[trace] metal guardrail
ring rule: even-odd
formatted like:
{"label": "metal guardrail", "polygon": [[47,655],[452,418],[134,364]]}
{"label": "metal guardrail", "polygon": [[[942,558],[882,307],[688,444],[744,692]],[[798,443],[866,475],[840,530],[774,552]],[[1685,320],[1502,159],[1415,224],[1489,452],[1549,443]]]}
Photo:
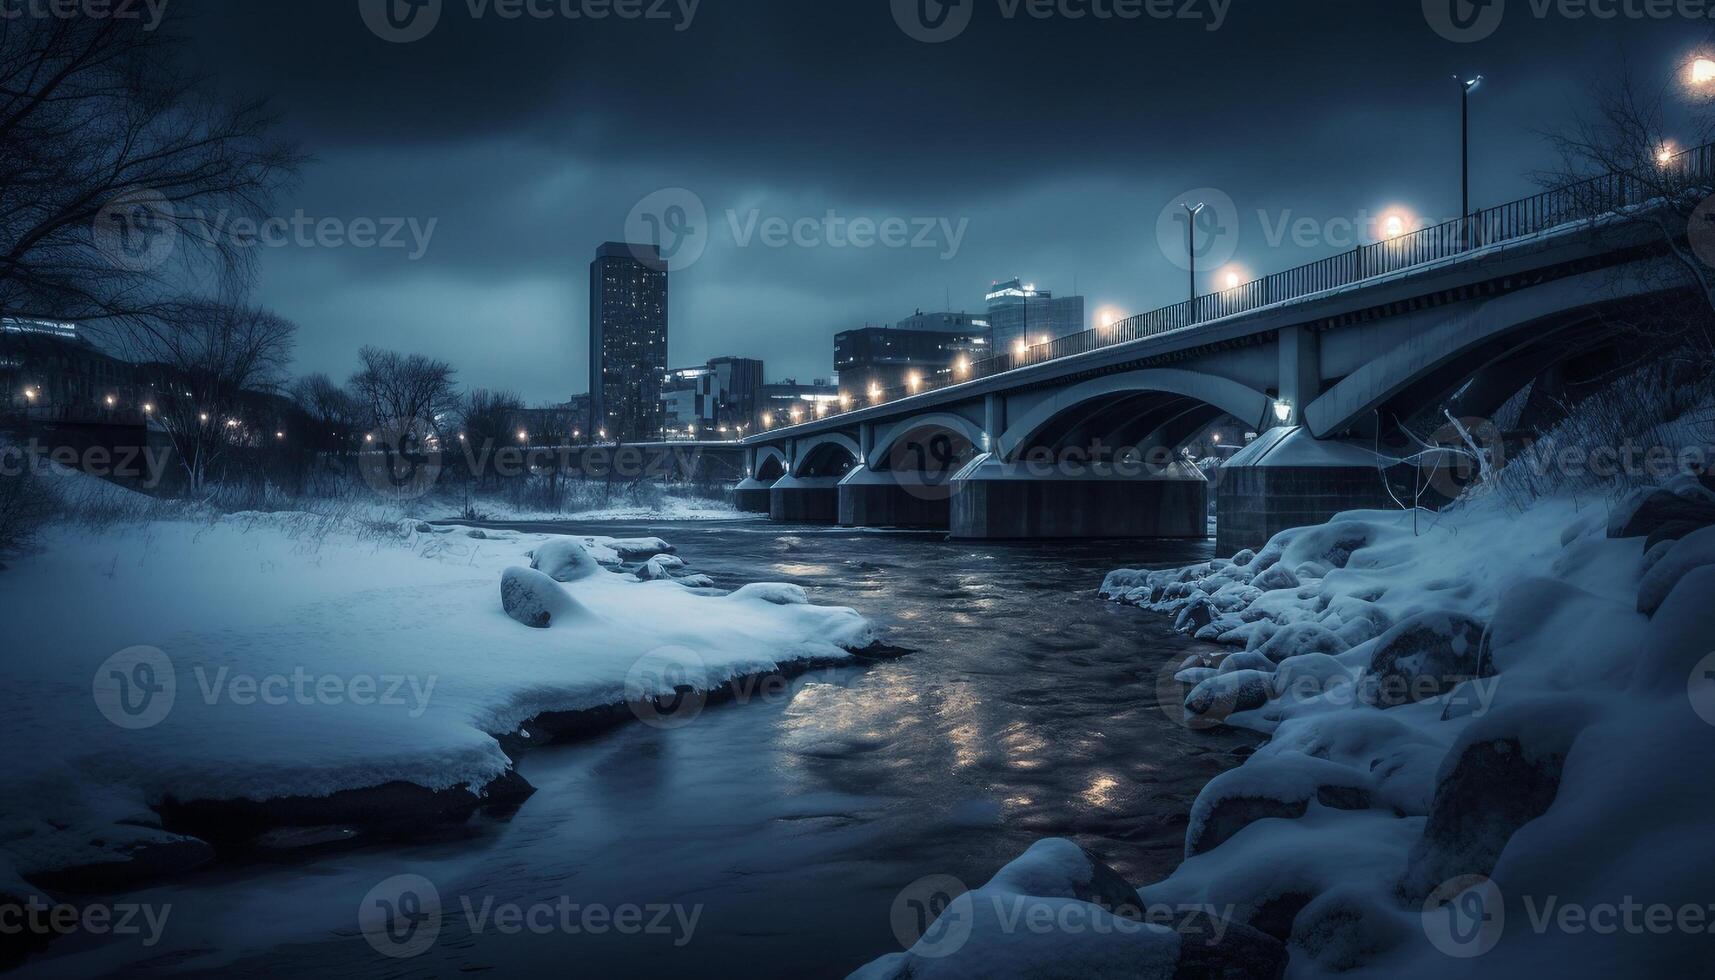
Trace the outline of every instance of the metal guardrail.
{"label": "metal guardrail", "polygon": [[[867,393],[854,393],[854,406],[833,414],[842,414],[1021,368],[1110,347],[1371,280],[1499,244],[1520,240],[1581,220],[1589,220],[1650,202],[1653,184],[1633,174],[1616,172],[1585,180],[1388,239],[1209,294],[1015,352],[1005,352],[970,364],[968,368],[910,385],[884,389],[878,399]],[[1688,180],[1715,181],[1715,143],[1680,152],[1658,165],[1683,170]]]}

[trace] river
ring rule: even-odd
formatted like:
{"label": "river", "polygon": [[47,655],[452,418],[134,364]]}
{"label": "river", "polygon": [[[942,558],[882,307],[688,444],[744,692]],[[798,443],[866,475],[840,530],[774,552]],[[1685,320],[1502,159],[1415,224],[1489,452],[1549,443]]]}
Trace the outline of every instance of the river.
{"label": "river", "polygon": [[[1064,835],[1098,851],[1136,885],[1162,878],[1179,862],[1189,805],[1208,779],[1237,763],[1255,739],[1237,732],[1189,732],[1157,700],[1157,678],[1195,645],[1147,613],[1103,602],[1094,595],[1105,571],[1122,566],[1185,564],[1208,557],[1209,543],[1119,542],[1032,545],[947,542],[943,535],[784,527],[763,521],[513,526],[522,529],[665,537],[696,570],[728,588],[759,580],[803,584],[817,603],[853,606],[889,629],[888,642],[915,651],[895,662],[813,673],[739,702],[710,706],[690,725],[670,730],[633,724],[588,741],[534,750],[518,768],[539,790],[510,820],[480,819],[454,838],[229,864],[116,900],[170,906],[170,926],[159,946],[64,940],[23,972],[43,975],[440,976],[492,971],[500,975],[835,977],[898,947],[889,911],[902,888],[927,875],[946,874],[975,888],[1040,837]],[[415,958],[389,961],[372,952],[356,927],[356,909],[379,882],[409,872],[435,884],[444,911],[434,945]],[[560,907],[568,900],[581,908],[639,906],[644,924],[661,916],[659,932],[587,931],[501,930],[497,909]]]}

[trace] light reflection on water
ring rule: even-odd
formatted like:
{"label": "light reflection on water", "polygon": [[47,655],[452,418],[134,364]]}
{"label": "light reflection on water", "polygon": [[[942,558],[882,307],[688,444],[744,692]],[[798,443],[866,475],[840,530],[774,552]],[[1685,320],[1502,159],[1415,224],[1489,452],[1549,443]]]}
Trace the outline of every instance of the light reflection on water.
{"label": "light reflection on water", "polygon": [[[1070,547],[950,544],[936,537],[806,529],[783,535],[766,523],[589,527],[595,533],[666,536],[695,568],[725,586],[785,578],[809,588],[814,602],[854,606],[890,629],[890,641],[917,651],[903,660],[800,677],[785,696],[710,708],[689,726],[669,732],[633,725],[585,744],[536,750],[519,767],[539,791],[510,822],[479,824],[470,840],[327,855],[304,864],[223,869],[162,890],[180,922],[232,922],[236,906],[266,924],[227,933],[191,929],[170,949],[44,959],[45,975],[206,971],[224,976],[371,976],[379,969],[429,977],[484,970],[501,975],[615,974],[629,976],[838,976],[895,948],[888,909],[901,888],[927,874],[951,874],[975,887],[1042,836],[1068,836],[1101,852],[1135,884],[1156,880],[1178,863],[1189,804],[1206,780],[1234,763],[1248,736],[1186,732],[1155,704],[1157,672],[1183,658],[1187,643],[1161,622],[1093,597],[1104,571],[1123,564],[1191,562],[1207,549],[1181,545],[1089,544]],[[460,900],[525,903],[569,896],[582,903],[677,902],[704,907],[695,939],[683,947],[639,937],[475,934],[459,913]],[[404,871],[432,877],[450,911],[436,945],[417,960],[385,962],[354,934],[356,905],[379,880]],[[241,947],[214,959],[198,955],[230,942]]]}

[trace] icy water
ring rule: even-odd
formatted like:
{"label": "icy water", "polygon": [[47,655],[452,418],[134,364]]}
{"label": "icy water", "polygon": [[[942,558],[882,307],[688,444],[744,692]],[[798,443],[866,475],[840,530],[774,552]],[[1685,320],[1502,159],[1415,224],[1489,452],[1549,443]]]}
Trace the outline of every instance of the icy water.
{"label": "icy water", "polygon": [[[692,524],[515,525],[523,529],[666,537],[693,566],[727,588],[762,580],[803,584],[817,603],[850,605],[889,628],[889,642],[916,651],[901,660],[804,676],[738,703],[711,706],[686,727],[667,731],[635,723],[589,741],[533,751],[518,768],[539,790],[512,819],[479,821],[456,839],[231,865],[116,900],[172,907],[162,943],[64,941],[23,972],[44,975],[399,976],[512,975],[837,977],[898,947],[890,912],[901,889],[924,876],[946,874],[975,888],[1042,836],[1066,836],[1097,850],[1135,884],[1156,880],[1178,863],[1189,804],[1208,779],[1236,763],[1254,742],[1248,735],[1186,731],[1158,701],[1158,677],[1193,646],[1156,617],[1095,598],[1103,573],[1118,566],[1182,564],[1208,557],[1206,543],[1003,545],[949,543],[940,535],[797,528],[747,521]],[[435,942],[412,959],[387,959],[372,950],[357,928],[357,911],[372,888],[401,873],[432,881],[443,909]],[[568,901],[580,908],[636,906],[647,934],[562,932],[559,911]],[[511,907],[538,917],[506,923],[494,916]]]}

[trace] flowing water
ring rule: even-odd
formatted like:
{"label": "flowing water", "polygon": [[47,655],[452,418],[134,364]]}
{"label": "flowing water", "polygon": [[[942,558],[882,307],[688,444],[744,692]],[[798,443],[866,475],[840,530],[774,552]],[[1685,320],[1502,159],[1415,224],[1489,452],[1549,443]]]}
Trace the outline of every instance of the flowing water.
{"label": "flowing water", "polygon": [[[915,651],[901,660],[809,674],[704,710],[690,725],[670,730],[633,723],[589,741],[534,750],[518,766],[539,791],[509,820],[481,818],[455,838],[223,866],[116,900],[171,908],[162,942],[64,940],[24,972],[44,975],[441,976],[469,973],[617,976],[839,976],[899,946],[891,910],[902,889],[924,876],[945,874],[976,888],[1040,837],[1063,836],[1095,849],[1134,884],[1157,880],[1178,864],[1189,805],[1206,780],[1237,763],[1254,741],[1243,734],[1186,731],[1158,700],[1158,680],[1194,646],[1153,615],[1099,601],[1094,590],[1112,567],[1180,565],[1207,557],[1207,543],[974,544],[945,541],[943,535],[800,528],[747,521],[682,524],[570,526],[516,525],[522,529],[666,537],[693,566],[727,588],[754,581],[795,581],[819,603],[853,606],[889,629],[888,642]],[[434,942],[413,958],[387,959],[372,950],[357,928],[357,910],[371,890],[398,874],[420,875],[434,885],[442,909]],[[640,909],[626,924],[600,916],[630,906]]]}

